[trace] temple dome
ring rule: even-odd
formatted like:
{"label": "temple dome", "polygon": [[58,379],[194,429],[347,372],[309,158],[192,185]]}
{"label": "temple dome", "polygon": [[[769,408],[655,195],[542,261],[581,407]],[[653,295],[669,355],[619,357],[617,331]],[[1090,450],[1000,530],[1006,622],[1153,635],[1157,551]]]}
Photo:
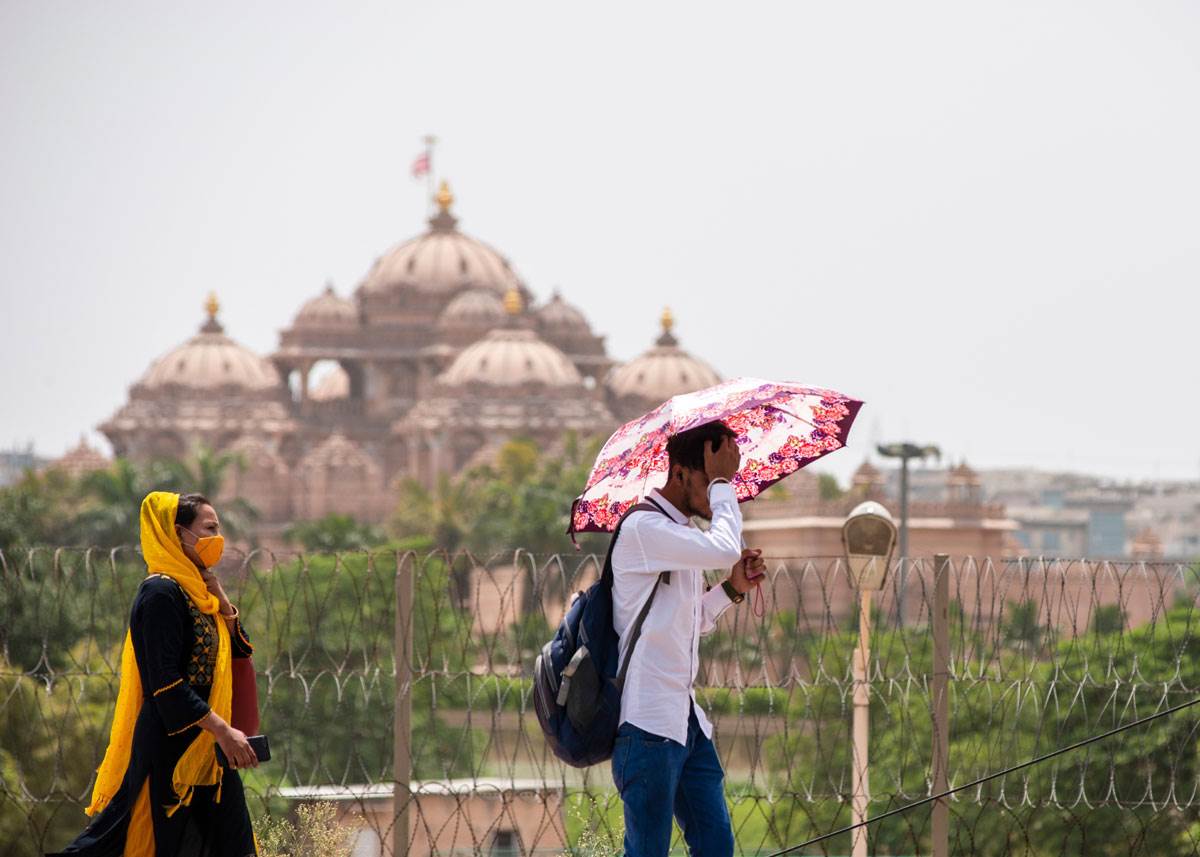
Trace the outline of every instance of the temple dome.
{"label": "temple dome", "polygon": [[502,299],[491,290],[480,288],[472,288],[463,291],[451,301],[439,318],[438,326],[443,329],[458,328],[492,329],[503,323],[506,314]]}
{"label": "temple dome", "polygon": [[216,297],[211,294],[205,306],[209,316],[197,335],[156,360],[136,385],[141,389],[150,392],[171,389],[200,392],[222,391],[239,392],[266,392],[279,390],[281,385],[279,375],[271,362],[226,336],[216,317],[219,307]]}
{"label": "temple dome", "polygon": [[483,242],[464,234],[457,229],[457,219],[449,213],[454,198],[444,181],[436,199],[440,212],[429,221],[429,230],[417,237],[393,247],[376,261],[362,282],[360,291],[370,294],[379,294],[402,290],[413,290],[429,294],[449,296],[466,287],[489,289],[500,296],[513,286],[523,291],[524,286],[506,258],[493,248]]}
{"label": "temple dome", "polygon": [[542,328],[565,332],[591,334],[591,328],[587,319],[579,309],[565,301],[557,290],[548,302],[534,311],[534,316]]}
{"label": "temple dome", "polygon": [[308,398],[314,401],[329,401],[348,398],[350,393],[350,378],[347,372],[341,365],[337,365],[321,378],[308,393]]}
{"label": "temple dome", "polygon": [[526,385],[538,385],[548,387],[564,387],[583,386],[582,378],[575,366],[563,352],[543,340],[531,329],[514,326],[494,329],[487,336],[463,350],[439,378],[440,383],[451,386],[478,384],[491,386],[514,387]]}
{"label": "temple dome", "polygon": [[628,363],[614,368],[607,381],[608,390],[617,398],[635,398],[650,403],[660,403],[676,395],[697,391],[721,383],[721,376],[707,364],[682,349],[672,332],[674,321],[668,309],[662,316],[662,333],[652,348]]}
{"label": "temple dome", "polygon": [[358,314],[354,303],[350,300],[339,296],[335,293],[332,283],[328,283],[321,294],[307,301],[298,312],[293,323],[294,328],[327,328],[334,327],[343,328],[356,325],[358,321]]}

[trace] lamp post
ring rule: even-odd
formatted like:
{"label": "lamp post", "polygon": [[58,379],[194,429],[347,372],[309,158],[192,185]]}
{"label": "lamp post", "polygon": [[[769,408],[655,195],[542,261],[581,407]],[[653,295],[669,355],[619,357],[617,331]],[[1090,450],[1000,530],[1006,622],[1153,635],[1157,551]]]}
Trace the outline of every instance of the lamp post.
{"label": "lamp post", "polygon": [[937,446],[929,445],[921,447],[911,442],[877,445],[877,451],[881,456],[900,459],[900,485],[899,576],[900,574],[897,596],[897,626],[903,629],[905,622],[906,564],[909,554],[908,473],[909,461],[914,458],[923,459],[933,457],[940,459],[941,453]]}
{"label": "lamp post", "polygon": [[[858,824],[866,822],[870,797],[869,776],[869,697],[868,668],[870,647],[871,593],[882,589],[896,544],[896,528],[887,509],[877,502],[868,501],[858,505],[847,518],[842,528],[842,539],[850,584],[858,593],[859,621],[859,640],[853,660],[853,682],[852,822]],[[866,827],[857,827],[852,842],[852,857],[868,857],[868,840]]]}

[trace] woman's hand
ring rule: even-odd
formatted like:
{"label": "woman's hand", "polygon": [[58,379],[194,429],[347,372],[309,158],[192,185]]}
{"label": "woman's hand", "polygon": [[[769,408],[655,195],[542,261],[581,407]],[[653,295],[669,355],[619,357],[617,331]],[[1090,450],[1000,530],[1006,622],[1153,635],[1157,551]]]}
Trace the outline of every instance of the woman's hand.
{"label": "woman's hand", "polygon": [[240,730],[234,728],[212,710],[197,724],[203,729],[211,733],[227,758],[230,767],[234,769],[247,767],[252,768],[258,766],[258,759],[245,734]]}
{"label": "woman's hand", "polygon": [[219,611],[227,617],[234,615],[236,612],[223,588],[221,582],[211,570],[206,569],[201,572],[201,576],[209,592],[219,600]]}
{"label": "woman's hand", "polygon": [[226,724],[225,729],[217,733],[216,740],[224,753],[232,769],[251,768],[257,767],[259,763],[256,755],[243,732]]}

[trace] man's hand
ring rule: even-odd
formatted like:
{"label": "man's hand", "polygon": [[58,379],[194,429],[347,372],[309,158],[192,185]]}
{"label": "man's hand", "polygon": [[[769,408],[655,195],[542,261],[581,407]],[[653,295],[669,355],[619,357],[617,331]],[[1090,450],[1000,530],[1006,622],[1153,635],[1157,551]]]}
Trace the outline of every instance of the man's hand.
{"label": "man's hand", "polygon": [[[709,481],[720,478],[732,480],[740,467],[741,455],[740,450],[735,439],[727,437],[720,440],[706,443],[704,447],[705,471]],[[719,444],[714,449],[713,444]]]}
{"label": "man's hand", "polygon": [[729,579],[730,583],[738,593],[743,594],[760,585],[765,578],[766,563],[762,558],[762,549],[751,550],[743,549],[741,558],[732,568]]}

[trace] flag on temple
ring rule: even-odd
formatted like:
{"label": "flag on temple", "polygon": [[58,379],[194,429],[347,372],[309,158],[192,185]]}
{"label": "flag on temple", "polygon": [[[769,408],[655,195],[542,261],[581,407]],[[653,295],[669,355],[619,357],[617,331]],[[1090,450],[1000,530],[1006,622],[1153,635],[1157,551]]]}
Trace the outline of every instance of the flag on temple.
{"label": "flag on temple", "polygon": [[411,168],[411,173],[414,178],[420,178],[425,176],[429,173],[431,165],[431,154],[427,149],[413,161]]}

